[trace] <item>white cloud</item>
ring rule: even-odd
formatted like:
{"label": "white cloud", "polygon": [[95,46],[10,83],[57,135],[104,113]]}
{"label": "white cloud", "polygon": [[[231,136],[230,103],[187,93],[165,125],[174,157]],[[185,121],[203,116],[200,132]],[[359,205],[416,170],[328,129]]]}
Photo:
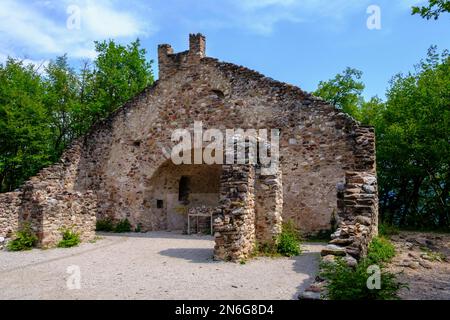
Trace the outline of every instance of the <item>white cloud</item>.
{"label": "white cloud", "polygon": [[[148,36],[156,31],[147,16],[143,17],[141,10],[126,10],[120,7],[120,2],[114,1],[96,0],[68,1],[70,0],[59,1],[51,0],[30,2],[22,0],[1,0],[0,5],[0,54],[18,57],[33,55],[40,57],[57,55],[68,53],[71,58],[92,58],[96,56],[93,47],[93,41],[111,38],[120,39],[129,39]],[[69,30],[66,23],[69,16],[66,11],[69,5],[75,5],[79,7],[81,20],[80,29]]]}
{"label": "white cloud", "polygon": [[329,25],[330,29],[337,29],[341,26],[351,22],[351,15],[357,13],[364,17],[367,6],[373,3],[373,0],[269,0],[224,0],[221,6],[225,10],[217,11],[213,11],[214,15],[196,22],[204,27],[229,28],[241,28],[260,35],[270,35],[279,23],[301,23],[325,18],[329,20]]}

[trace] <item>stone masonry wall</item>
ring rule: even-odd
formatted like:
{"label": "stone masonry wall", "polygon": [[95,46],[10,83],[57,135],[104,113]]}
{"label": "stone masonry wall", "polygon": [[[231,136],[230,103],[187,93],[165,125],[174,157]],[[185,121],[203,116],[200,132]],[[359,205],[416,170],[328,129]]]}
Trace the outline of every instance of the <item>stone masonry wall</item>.
{"label": "stone masonry wall", "polygon": [[214,222],[215,241],[216,243],[214,253],[215,259],[229,261],[237,261],[247,258],[253,251],[256,243],[255,230],[255,192],[254,188],[255,182],[255,168],[251,165],[224,165],[221,180],[221,214]]}
{"label": "stone masonry wall", "polygon": [[359,127],[354,133],[356,162],[355,171],[350,171],[346,172],[345,184],[341,186],[338,195],[338,229],[332,236],[332,240],[329,246],[322,252],[322,256],[331,255],[345,256],[349,262],[353,265],[352,258],[358,260],[366,255],[368,246],[373,237],[378,234],[378,195],[376,171],[375,146],[375,136],[373,128],[367,127]]}
{"label": "stone masonry wall", "polygon": [[11,237],[25,222],[30,223],[39,240],[39,246],[48,247],[56,245],[61,239],[61,228],[68,228],[80,234],[81,239],[86,241],[94,238],[95,230],[97,202],[95,193],[91,191],[79,192],[73,190],[75,180],[78,175],[78,165],[81,154],[81,143],[77,142],[62,155],[60,162],[48,168],[44,169],[36,176],[27,181],[19,192],[4,194],[0,196],[0,217],[6,216],[9,223],[0,225],[0,234],[7,234]]}
{"label": "stone masonry wall", "polygon": [[[258,182],[247,188],[258,188],[252,192],[243,192],[247,200],[242,214],[233,214],[233,210],[225,209],[224,218],[230,219],[236,241],[244,246],[240,249],[233,245],[230,252],[222,250],[219,256],[238,258],[246,255],[258,237],[266,239],[278,231],[273,225],[278,225],[280,211],[283,221],[292,220],[305,235],[330,230],[333,213],[343,222],[346,212],[351,212],[351,206],[338,207],[338,194],[341,189],[351,189],[348,172],[356,172],[364,176],[375,175],[375,151],[373,130],[364,127],[332,106],[292,85],[276,81],[244,67],[206,57],[206,43],[203,35],[190,35],[189,51],[174,54],[170,45],[162,45],[158,48],[160,79],[116,111],[107,119],[96,124],[84,138],[63,157],[62,162],[46,170],[26,184],[20,195],[21,201],[19,216],[29,219],[36,217],[36,228],[41,234],[41,238],[56,239],[57,220],[66,223],[73,215],[83,217],[76,225],[88,234],[94,229],[95,217],[112,217],[117,220],[128,218],[133,226],[141,225],[144,230],[162,230],[164,217],[152,218],[160,196],[153,192],[158,171],[168,160],[167,154],[175,144],[170,138],[174,130],[192,128],[194,121],[202,121],[204,129],[281,129],[280,154],[280,183],[259,196]],[[0,220],[15,215],[15,208],[9,208],[7,214],[3,203],[0,207]],[[275,200],[273,205],[263,201],[266,196]],[[16,203],[15,196],[7,195],[5,203],[11,199]],[[248,227],[251,232],[246,235],[239,232]],[[218,249],[225,247],[221,240],[218,236]],[[249,173],[248,178],[255,179],[257,173]],[[228,194],[232,199],[240,197],[232,192]],[[376,207],[368,214],[374,219]],[[254,222],[243,227],[242,221]]]}
{"label": "stone masonry wall", "polygon": [[76,186],[76,190],[95,190],[98,198],[98,216],[109,216],[119,219],[128,218],[133,225],[143,224],[145,230],[157,230],[158,225],[147,222],[150,211],[156,208],[156,199],[148,196],[153,187],[153,177],[167,160],[163,150],[170,150],[174,145],[170,137],[174,130],[182,128],[191,129],[194,121],[202,121],[204,129],[215,128],[222,130],[239,128],[246,129],[281,129],[280,153],[282,158],[280,162],[283,184],[282,219],[293,221],[305,235],[331,229],[332,214],[337,212],[337,185],[345,183],[345,172],[357,169],[357,157],[355,153],[353,132],[359,127],[358,123],[325,102],[293,86],[276,81],[246,68],[205,57],[203,37],[191,37],[190,48],[200,48],[200,53],[187,51],[175,54],[169,45],[161,45],[159,51],[160,79],[154,86],[147,89],[102,123],[98,124],[86,138],[84,148],[84,155],[80,163],[80,176]]}
{"label": "stone masonry wall", "polygon": [[20,192],[11,192],[9,193],[0,194],[0,237],[7,238],[12,237],[18,228],[19,221],[19,215],[18,210],[20,206]]}
{"label": "stone masonry wall", "polygon": [[282,232],[283,191],[282,178],[282,174],[279,169],[275,175],[261,175],[260,168],[257,172],[256,186],[255,217],[256,238],[259,245],[271,245],[276,243],[278,235]]}

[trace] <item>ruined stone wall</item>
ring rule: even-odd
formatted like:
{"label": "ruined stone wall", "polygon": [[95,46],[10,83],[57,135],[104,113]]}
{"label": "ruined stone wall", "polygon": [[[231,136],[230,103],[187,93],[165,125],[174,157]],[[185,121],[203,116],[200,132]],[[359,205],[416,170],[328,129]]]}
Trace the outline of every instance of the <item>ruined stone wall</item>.
{"label": "ruined stone wall", "polygon": [[373,237],[378,235],[378,192],[376,172],[375,141],[375,136],[374,129],[370,127],[360,127],[355,130],[354,135],[355,142],[354,147],[356,160],[355,171],[346,171],[345,183],[340,186],[338,194],[338,209],[337,220],[338,228],[332,236],[332,240],[329,245],[321,254],[325,256],[330,255],[345,256],[350,265],[353,265],[355,260],[359,260],[366,255],[368,246]]}
{"label": "ruined stone wall", "polygon": [[[292,219],[305,234],[315,233],[321,230],[329,230],[331,218],[337,211],[337,184],[345,184],[345,172],[355,169],[354,141],[352,134],[358,126],[356,122],[323,101],[308,94],[293,86],[274,81],[248,69],[209,58],[194,61],[189,58],[189,52],[170,54],[169,46],[164,46],[169,53],[159,59],[162,66],[160,79],[154,87],[148,89],[117,112],[105,122],[107,129],[94,130],[86,140],[85,157],[81,166],[86,178],[79,180],[78,188],[98,190],[99,206],[99,216],[107,215],[119,218],[129,217],[132,224],[142,223],[141,218],[148,214],[149,210],[143,203],[155,204],[157,200],[144,197],[152,187],[151,178],[167,158],[162,150],[169,150],[174,144],[171,140],[171,135],[174,130],[182,128],[192,128],[194,121],[203,121],[204,129],[215,128],[223,130],[237,128],[272,129],[281,128],[281,164],[283,176],[283,219]],[[154,227],[147,225],[149,231]]]}
{"label": "ruined stone wall", "polygon": [[40,246],[45,247],[56,245],[61,239],[61,229],[68,228],[79,233],[82,240],[90,240],[95,236],[96,210],[96,195],[93,191],[78,192],[73,190],[75,181],[78,176],[78,165],[81,154],[81,143],[77,142],[66,151],[61,158],[60,162],[48,168],[44,169],[24,184],[20,191],[0,195],[0,216],[2,220],[6,217],[6,223],[0,224],[0,234],[11,236],[25,223],[29,223],[38,237]]}
{"label": "ruined stone wall", "polygon": [[214,221],[215,241],[216,243],[214,253],[215,259],[229,261],[238,261],[242,259],[246,259],[254,250],[256,242],[255,223],[255,168],[251,165],[224,165],[221,180],[221,215]]}
{"label": "ruined stone wall", "polygon": [[20,198],[20,192],[11,192],[9,193],[0,194],[0,237],[7,238],[12,237],[18,228],[19,220],[19,209],[21,201]]}
{"label": "ruined stone wall", "polygon": [[[260,238],[269,238],[271,226],[263,227],[267,215],[279,221],[278,215],[282,206],[282,220],[292,220],[307,235],[331,229],[332,215],[341,216],[343,208],[338,208],[338,193],[340,186],[347,186],[346,172],[373,173],[374,168],[369,168],[374,159],[373,133],[360,126],[357,122],[322,100],[307,93],[294,86],[275,81],[247,68],[205,57],[205,38],[198,34],[190,37],[190,50],[175,54],[169,45],[159,46],[160,80],[127,103],[104,121],[97,124],[81,141],[74,157],[67,158],[66,166],[56,165],[49,173],[45,171],[27,186],[26,203],[34,202],[35,211],[57,212],[65,199],[70,203],[80,203],[81,208],[75,212],[87,212],[95,204],[97,217],[128,218],[133,226],[142,225],[144,230],[160,230],[167,227],[163,212],[158,211],[157,205],[158,195],[153,192],[158,182],[159,169],[168,161],[168,153],[175,144],[171,139],[172,132],[177,129],[186,128],[192,130],[194,121],[202,121],[204,129],[281,129],[280,154],[280,184],[258,197],[259,189],[253,195],[253,214],[250,208],[246,219],[254,220],[253,225],[246,228],[256,228]],[[233,257],[239,257],[250,250],[248,245],[256,240],[249,238],[240,252]],[[273,207],[265,201],[266,196],[275,200]]]}

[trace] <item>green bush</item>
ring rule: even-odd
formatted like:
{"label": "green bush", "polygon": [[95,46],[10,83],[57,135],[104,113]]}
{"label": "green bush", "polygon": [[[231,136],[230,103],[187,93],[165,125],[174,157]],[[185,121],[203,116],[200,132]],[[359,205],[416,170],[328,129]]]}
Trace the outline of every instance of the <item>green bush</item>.
{"label": "green bush", "polygon": [[321,277],[327,279],[327,298],[333,300],[394,300],[398,299],[397,292],[403,286],[397,282],[394,274],[388,272],[381,268],[380,281],[381,289],[369,289],[367,283],[368,277],[372,275],[368,273],[368,268],[372,265],[369,260],[360,261],[356,268],[350,268],[342,258],[337,258],[335,263],[322,264],[322,268]]}
{"label": "green bush", "polygon": [[[322,263],[321,268],[321,276],[327,280],[327,297],[332,300],[391,300],[398,299],[397,293],[399,289],[406,286],[397,282],[395,275],[385,270],[385,264],[391,261],[395,254],[395,248],[386,238],[378,237],[373,239],[368,248],[368,253],[367,257],[361,260],[355,268],[349,267],[343,258],[336,258],[335,263]],[[369,277],[368,268],[374,265],[378,266],[381,272],[380,278],[381,289],[369,289],[367,285],[367,281]]]}
{"label": "green bush", "polygon": [[69,229],[63,229],[62,231],[63,239],[59,242],[57,246],[60,248],[68,248],[73,247],[79,245],[81,241],[78,233],[76,233]]}
{"label": "green bush", "polygon": [[38,239],[36,235],[33,232],[29,223],[25,223],[17,233],[14,239],[8,243],[7,248],[10,251],[19,251],[30,250],[35,246]]}
{"label": "green bush", "polygon": [[113,232],[115,228],[114,225],[113,220],[110,218],[107,218],[103,219],[98,219],[96,223],[96,231],[111,232]]}
{"label": "green bush", "polygon": [[388,263],[394,258],[396,253],[394,245],[390,241],[385,238],[381,237],[375,237],[370,244],[368,248],[368,253],[367,258],[372,264]]}
{"label": "green bush", "polygon": [[301,252],[300,247],[300,238],[299,233],[292,221],[283,224],[282,234],[281,232],[278,240],[277,251],[279,254],[290,257],[294,256],[298,256]]}
{"label": "green bush", "polygon": [[114,232],[119,233],[124,233],[131,232],[132,228],[130,223],[128,219],[124,219],[120,221],[119,221],[115,227],[114,230]]}

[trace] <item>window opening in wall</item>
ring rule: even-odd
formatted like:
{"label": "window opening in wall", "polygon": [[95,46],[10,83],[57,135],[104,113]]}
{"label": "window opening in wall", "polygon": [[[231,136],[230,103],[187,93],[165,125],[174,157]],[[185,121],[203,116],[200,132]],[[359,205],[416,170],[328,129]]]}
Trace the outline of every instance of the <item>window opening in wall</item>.
{"label": "window opening in wall", "polygon": [[190,178],[186,176],[182,176],[179,183],[179,200],[180,202],[187,203],[189,199],[189,193],[190,189],[189,186],[190,182]]}

